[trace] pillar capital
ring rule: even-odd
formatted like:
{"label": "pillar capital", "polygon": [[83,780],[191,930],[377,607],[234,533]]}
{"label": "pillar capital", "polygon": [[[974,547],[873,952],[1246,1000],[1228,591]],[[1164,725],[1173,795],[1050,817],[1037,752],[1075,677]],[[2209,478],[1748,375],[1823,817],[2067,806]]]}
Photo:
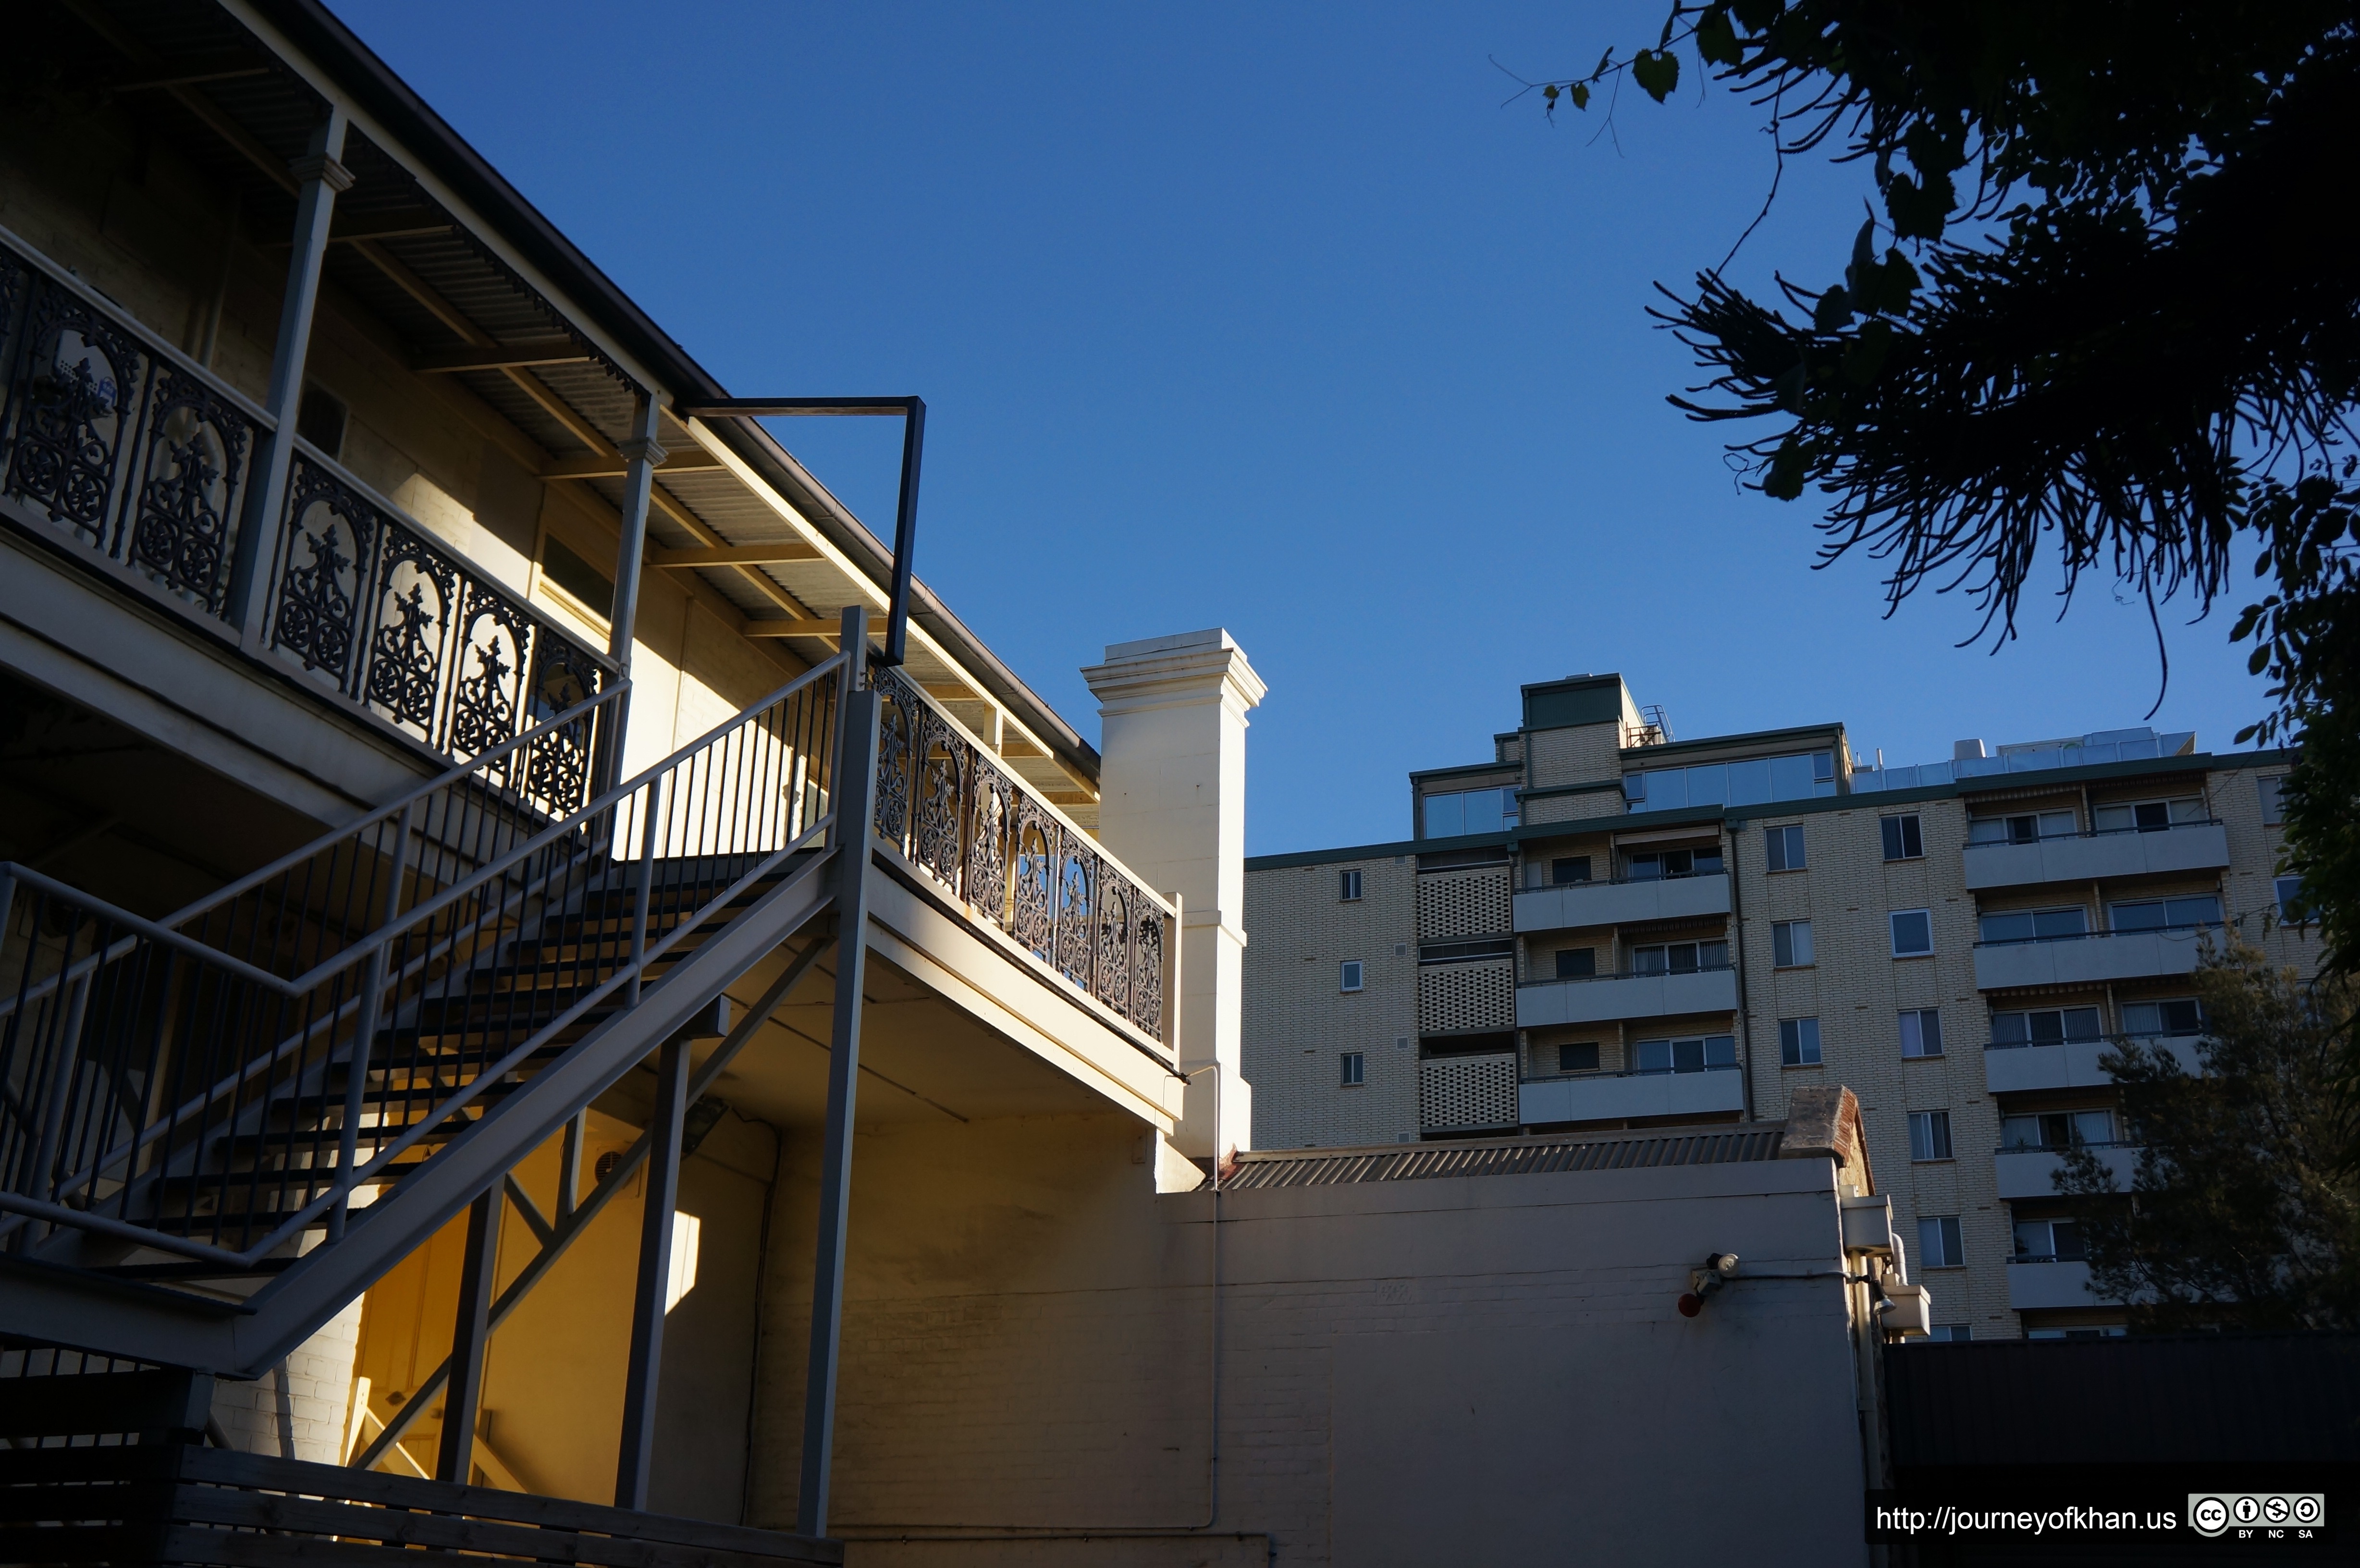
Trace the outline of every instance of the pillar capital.
{"label": "pillar capital", "polygon": [[1232,637],[1222,627],[1109,645],[1102,663],[1084,668],[1082,673],[1099,701],[1102,718],[1217,699],[1240,719],[1262,701],[1268,689]]}
{"label": "pillar capital", "polygon": [[353,171],[334,158],[324,153],[313,152],[290,160],[290,169],[299,181],[306,183],[318,180],[338,195],[350,189],[356,180]]}

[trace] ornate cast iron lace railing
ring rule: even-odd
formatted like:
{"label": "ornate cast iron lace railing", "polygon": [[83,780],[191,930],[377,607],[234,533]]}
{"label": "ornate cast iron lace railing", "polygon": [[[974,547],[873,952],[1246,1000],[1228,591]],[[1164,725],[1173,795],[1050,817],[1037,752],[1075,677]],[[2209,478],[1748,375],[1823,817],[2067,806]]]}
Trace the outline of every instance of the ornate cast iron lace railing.
{"label": "ornate cast iron lace railing", "polygon": [[264,410],[6,232],[0,229],[0,495],[202,619],[219,621],[225,614],[236,521],[257,445],[273,426]]}
{"label": "ornate cast iron lace railing", "polygon": [[1150,1039],[1168,1048],[1167,1007],[1178,914],[1026,782],[999,767],[989,749],[900,672],[881,668],[872,677],[882,700],[874,827],[878,834],[989,924]]}
{"label": "ornate cast iron lace railing", "polygon": [[[264,410],[13,235],[0,229],[0,497],[20,517],[78,546],[101,571],[221,637],[235,637],[230,583],[241,516],[258,447],[273,428]],[[271,575],[264,625],[245,640],[294,665],[348,704],[446,757],[464,760],[518,735],[530,724],[600,693],[613,680],[612,665],[308,444],[296,442],[285,508],[263,561]]]}
{"label": "ornate cast iron lace railing", "polygon": [[598,743],[629,691],[620,684],[514,736],[408,796],[161,921],[143,920],[23,866],[0,864],[0,1247],[36,1251],[55,1227],[93,1232],[232,1269],[250,1266],[311,1228],[340,1238],[347,1212],[431,1162],[443,1144],[606,1018],[633,1007],[692,936],[725,920],[827,835],[842,657],[838,655],[628,782],[594,792]]}

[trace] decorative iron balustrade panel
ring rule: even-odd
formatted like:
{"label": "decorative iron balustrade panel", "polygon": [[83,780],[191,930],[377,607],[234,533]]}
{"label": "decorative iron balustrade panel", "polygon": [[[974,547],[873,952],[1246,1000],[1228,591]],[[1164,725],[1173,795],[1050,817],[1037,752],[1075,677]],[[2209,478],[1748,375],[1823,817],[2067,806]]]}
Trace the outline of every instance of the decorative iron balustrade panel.
{"label": "decorative iron balustrade panel", "polygon": [[[228,591],[243,506],[269,428],[268,419],[211,373],[195,367],[137,321],[89,298],[33,253],[0,242],[0,494],[216,625],[229,618]],[[318,677],[325,687],[443,755],[464,761],[606,688],[609,664],[325,459],[299,443],[291,456],[287,502],[260,556],[271,577],[259,642]],[[502,782],[563,812],[580,800],[593,775],[589,724],[582,722],[574,745],[538,744],[523,760],[536,774]]]}
{"label": "decorative iron balustrade panel", "polygon": [[224,387],[162,351],[153,334],[40,272],[27,259],[0,245],[0,451],[5,453],[0,489],[104,558],[127,566],[209,620],[223,618],[239,509],[263,426]]}
{"label": "decorative iron balustrade panel", "polygon": [[159,365],[143,427],[139,482],[126,510],[123,558],[167,589],[185,594],[209,615],[220,616],[225,610],[235,523],[259,430],[242,411],[203,381],[171,365]]}
{"label": "decorative iron balustrade panel", "polygon": [[5,487],[8,495],[27,501],[93,549],[107,550],[107,524],[118,486],[126,440],[144,395],[152,360],[129,330],[79,297],[43,278],[34,289],[14,373],[16,414]]}
{"label": "decorative iron balustrade panel", "polygon": [[871,677],[881,698],[875,832],[1041,962],[1155,1039],[1163,1038],[1168,917],[1146,891],[1097,848],[1094,839],[1070,825],[999,766],[898,671],[880,667]]}
{"label": "decorative iron balustrade panel", "polygon": [[[299,446],[291,461],[282,545],[271,604],[269,646],[332,683],[339,692],[436,751],[462,761],[496,747],[534,722],[569,708],[602,691],[610,675],[606,662],[307,448]],[[578,747],[537,744],[526,759],[540,776],[501,781],[564,812],[583,798],[592,773],[585,737]]]}

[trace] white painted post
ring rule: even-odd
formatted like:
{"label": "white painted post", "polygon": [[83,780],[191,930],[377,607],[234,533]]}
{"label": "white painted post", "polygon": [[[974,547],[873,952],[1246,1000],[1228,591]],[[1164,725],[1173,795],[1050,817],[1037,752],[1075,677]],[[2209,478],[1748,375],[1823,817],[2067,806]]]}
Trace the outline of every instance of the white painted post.
{"label": "white painted post", "polygon": [[266,647],[268,581],[279,516],[283,508],[310,341],[336,195],[352,186],[354,176],[340,161],[349,122],[344,107],[332,104],[326,119],[313,131],[306,155],[290,166],[300,183],[290,264],[265,406],[276,424],[257,452],[235,551],[230,602],[235,610],[244,645],[252,652]]}
{"label": "white painted post", "polygon": [[1226,1160],[1233,1149],[1251,1147],[1251,1096],[1241,1073],[1245,752],[1246,716],[1267,689],[1229,634],[1218,628],[1109,646],[1104,662],[1082,671],[1100,702],[1102,724],[1099,836],[1106,848],[1155,889],[1183,898],[1180,1070],[1190,1076],[1175,1146],[1191,1159]]}

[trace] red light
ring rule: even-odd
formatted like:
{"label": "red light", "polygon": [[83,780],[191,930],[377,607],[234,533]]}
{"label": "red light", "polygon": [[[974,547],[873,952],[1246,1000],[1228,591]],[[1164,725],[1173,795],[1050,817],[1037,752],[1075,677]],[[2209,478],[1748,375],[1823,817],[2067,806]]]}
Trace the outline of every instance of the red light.
{"label": "red light", "polygon": [[1703,1304],[1703,1298],[1696,1293],[1690,1292],[1682,1294],[1677,1301],[1677,1310],[1683,1317],[1693,1318],[1699,1314]]}

